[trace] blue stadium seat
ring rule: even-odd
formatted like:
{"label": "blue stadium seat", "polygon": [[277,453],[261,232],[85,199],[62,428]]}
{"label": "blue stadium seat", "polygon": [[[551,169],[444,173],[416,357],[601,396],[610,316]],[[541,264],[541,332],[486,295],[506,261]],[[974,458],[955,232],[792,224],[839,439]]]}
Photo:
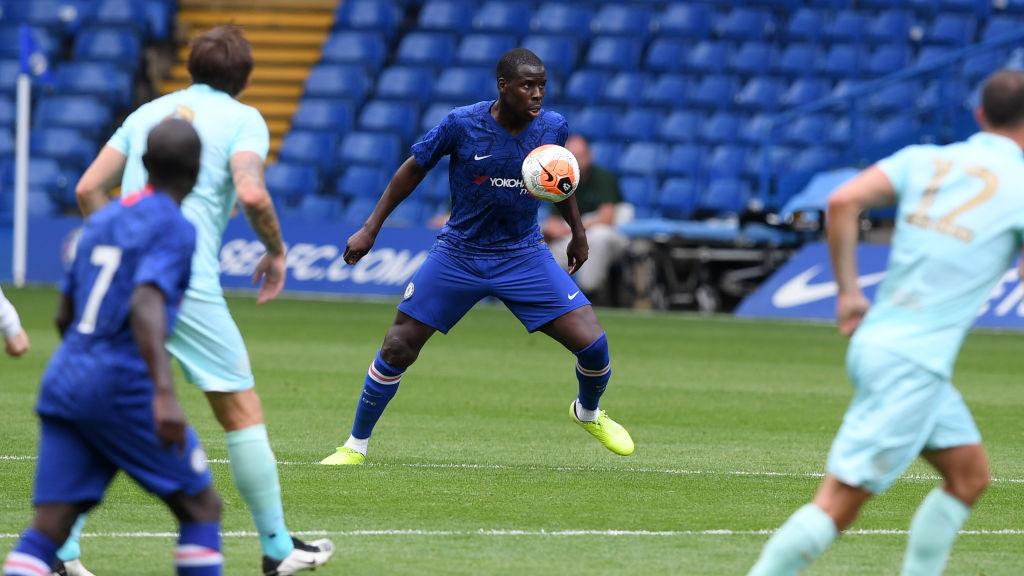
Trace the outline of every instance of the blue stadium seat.
{"label": "blue stadium seat", "polygon": [[278,162],[268,166],[265,171],[265,180],[267,188],[273,197],[293,206],[298,204],[302,197],[315,194],[319,188],[319,178],[315,167],[303,165],[295,165],[284,162]]}
{"label": "blue stadium seat", "polygon": [[393,35],[401,21],[401,10],[389,0],[344,0],[336,10],[334,27],[338,29],[371,30],[383,33],[389,37]]}
{"label": "blue stadium seat", "polygon": [[648,81],[648,78],[644,73],[629,71],[627,72],[619,72],[613,76],[606,86],[603,99],[605,103],[623,105],[634,105],[639,103],[645,92]]}
{"label": "blue stadium seat", "polygon": [[703,157],[703,151],[700,146],[693,144],[677,144],[670,147],[662,172],[666,176],[675,176],[691,178],[696,178],[700,176]]}
{"label": "blue stadium seat", "polygon": [[837,13],[831,21],[825,27],[823,37],[833,43],[850,42],[858,42],[863,39],[867,25],[866,18],[864,14],[851,10],[845,10]]}
{"label": "blue stadium seat", "polygon": [[702,39],[709,36],[713,19],[713,14],[710,6],[698,3],[671,3],[661,15],[656,18],[657,31],[659,35],[692,39]]}
{"label": "blue stadium seat", "polygon": [[662,74],[656,79],[648,83],[643,98],[645,105],[654,105],[666,107],[674,107],[683,103],[685,94],[689,85],[689,82],[686,77],[674,74]]}
{"label": "blue stadium seat", "polygon": [[566,84],[563,97],[567,101],[579,104],[593,104],[598,102],[603,94],[604,88],[612,77],[609,72],[603,70],[581,69],[573,73]]}
{"label": "blue stadium seat", "polygon": [[418,28],[425,30],[432,30],[462,33],[470,29],[472,24],[473,14],[472,3],[465,0],[430,0],[422,8],[419,15]]}
{"label": "blue stadium seat", "polygon": [[[740,141],[749,144],[762,144],[768,141],[770,132],[774,126],[772,114],[758,114],[751,117],[741,124],[739,134]],[[774,132],[777,135],[780,130]]]}
{"label": "blue stadium seat", "polygon": [[[795,153],[794,149],[786,146],[773,145],[767,148],[764,146],[757,147],[749,150],[746,156],[746,161],[742,173],[747,177],[758,181],[764,169],[765,155],[766,149],[768,156],[768,169],[777,172],[784,168],[786,163]],[[751,142],[758,145],[761,142]]]}
{"label": "blue stadium seat", "polygon": [[493,87],[496,81],[493,68],[449,68],[444,70],[438,78],[435,87],[434,96],[439,99],[467,104],[484,99],[494,92]]}
{"label": "blue stadium seat", "polygon": [[1011,33],[1021,29],[1024,24],[1024,20],[1018,17],[1006,16],[996,16],[989,19],[982,36],[982,41],[988,41]]}
{"label": "blue stadium seat", "polygon": [[925,39],[930,44],[960,46],[964,46],[972,42],[976,31],[977,25],[975,17],[956,14],[940,14],[934,21],[928,30]]}
{"label": "blue stadium seat", "polygon": [[[0,58],[6,58],[15,59],[19,58],[20,46],[20,34],[18,26],[0,26]],[[44,28],[33,28],[31,34],[38,47],[39,50],[49,58],[52,59],[56,53],[59,47],[58,41]]]}
{"label": "blue stadium seat", "polygon": [[98,100],[88,96],[58,96],[45,98],[39,102],[35,114],[35,125],[41,127],[63,127],[74,128],[92,135],[96,136],[110,124],[112,118],[110,109]]}
{"label": "blue stadium seat", "polygon": [[89,29],[78,34],[74,46],[74,56],[76,60],[83,61],[93,60],[114,62],[121,68],[133,71],[137,68],[141,52],[141,43],[138,37],[132,33],[114,30],[102,29]]}
{"label": "blue stadium seat", "polygon": [[313,222],[335,222],[339,220],[344,212],[344,207],[340,199],[324,196],[312,195],[302,198],[300,203],[298,213],[304,221]]}
{"label": "blue stadium seat", "polygon": [[544,62],[545,68],[549,73],[553,73],[563,78],[575,69],[579,51],[576,40],[570,37],[549,37],[541,35],[526,36],[521,46],[532,51]]}
{"label": "blue stadium seat", "polygon": [[955,49],[947,46],[924,46],[918,53],[915,65],[927,65],[935,63],[940,60],[945,58],[953,53]]}
{"label": "blue stadium seat", "polygon": [[825,22],[825,17],[822,11],[812,8],[805,7],[799,9],[791,15],[786,26],[785,35],[786,39],[790,42],[815,42],[822,34]]}
{"label": "blue stadium seat", "polygon": [[736,79],[730,76],[710,75],[704,77],[700,82],[696,83],[687,95],[687,102],[695,107],[716,109],[732,107],[734,101],[734,97],[739,88]]}
{"label": "blue stadium seat", "polygon": [[750,110],[773,110],[777,107],[784,88],[782,83],[779,79],[771,77],[756,77],[748,81],[736,96],[736,103],[738,107]]}
{"label": "blue stadium seat", "polygon": [[829,120],[826,116],[819,114],[808,114],[800,117],[785,126],[780,128],[783,142],[795,146],[810,146],[814,145],[820,141],[823,134],[827,133],[829,124]]}
{"label": "blue stadium seat", "polygon": [[387,45],[382,34],[377,32],[344,30],[332,33],[325,42],[322,49],[322,61],[326,63],[356,65],[362,65],[371,70],[379,70],[387,55]]}
{"label": "blue stadium seat", "polygon": [[867,62],[866,71],[870,76],[884,76],[905,68],[910,64],[911,56],[909,48],[901,44],[886,44],[878,47],[872,52]]}
{"label": "blue stadium seat", "polygon": [[439,124],[451,111],[455,105],[444,103],[432,103],[421,116],[420,125],[420,133],[425,134]]}
{"label": "blue stadium seat", "polygon": [[732,73],[742,76],[749,77],[764,74],[766,63],[778,61],[778,55],[774,47],[768,44],[760,42],[745,42],[736,50],[732,54],[730,58],[729,69]]}
{"label": "blue stadium seat", "polygon": [[654,72],[679,72],[685,68],[686,58],[689,53],[691,41],[673,38],[657,38],[651,42],[647,51],[645,62],[645,69]]}
{"label": "blue stadium seat", "polygon": [[388,217],[386,221],[386,226],[407,228],[417,226],[423,224],[425,207],[419,200],[412,198],[408,198],[397,206],[393,212]]}
{"label": "blue stadium seat", "polygon": [[473,19],[473,28],[481,32],[502,33],[520,36],[528,32],[530,25],[530,17],[533,7],[525,2],[507,1],[496,1],[492,0],[483,4],[477,11]]}
{"label": "blue stadium seat", "polygon": [[941,0],[940,2],[934,3],[928,3],[933,6],[938,3],[937,10],[944,12],[958,12],[972,14],[976,17],[981,18],[987,17],[991,11],[995,3],[990,0]]}
{"label": "blue stadium seat", "polygon": [[412,32],[403,37],[399,45],[397,55],[397,63],[424,66],[431,66],[436,69],[444,68],[452,62],[456,49],[454,37],[448,34],[442,33]]}
{"label": "blue stadium seat", "polygon": [[837,82],[836,83],[833,88],[830,95],[831,97],[845,99],[849,102],[851,98],[851,94],[855,88],[859,87],[859,82],[851,79],[844,79]]}
{"label": "blue stadium seat", "polygon": [[384,69],[378,77],[375,96],[380,99],[393,99],[415,101],[422,104],[428,102],[433,95],[435,76],[431,70],[419,67],[407,66],[393,66]]}
{"label": "blue stadium seat", "polygon": [[918,142],[921,135],[921,126],[916,118],[900,114],[890,119],[876,123],[871,129],[870,136],[870,150],[875,160],[882,158],[891,154],[903,147]]}
{"label": "blue stadium seat", "polygon": [[87,23],[104,29],[119,28],[129,30],[137,36],[144,36],[148,31],[148,21],[143,3],[135,0],[99,0],[90,11],[86,19]]}
{"label": "blue stadium seat", "polygon": [[387,170],[370,166],[351,166],[337,179],[333,193],[345,199],[363,198],[376,199],[381,196],[391,176]]}
{"label": "blue stadium seat", "polygon": [[731,178],[740,177],[745,170],[747,158],[747,148],[743,146],[733,145],[721,145],[713,148],[706,161],[706,167],[707,173],[710,178]]}
{"label": "blue stadium seat", "polygon": [[0,96],[0,131],[6,131],[15,127],[17,116],[16,104],[15,104],[14,100],[5,96]]}
{"label": "blue stadium seat", "polygon": [[1006,64],[1007,60],[1006,54],[999,51],[982,53],[969,57],[963,62],[962,69],[965,80],[970,83],[978,83],[990,74],[1001,68]]}
{"label": "blue stadium seat", "polygon": [[400,161],[399,155],[402,149],[400,138],[394,134],[354,131],[343,137],[339,150],[338,158],[344,166],[355,165],[363,165],[376,166],[388,170],[395,168]]}
{"label": "blue stadium seat", "polygon": [[[892,9],[904,9],[909,8],[910,4],[909,0],[856,0],[857,7],[861,9],[879,12]],[[847,1],[843,7],[847,9],[852,2]]]}
{"label": "blue stadium seat", "polygon": [[291,130],[284,139],[278,156],[282,162],[312,166],[322,171],[326,171],[332,168],[334,164],[335,151],[337,147],[337,136],[332,133],[312,131],[303,131]]}
{"label": "blue stadium seat", "polygon": [[681,109],[675,109],[667,116],[660,126],[658,134],[661,139],[670,143],[676,143],[691,142],[696,140],[699,127],[698,117],[695,113]]}
{"label": "blue stadium seat", "polygon": [[864,55],[859,45],[843,44],[838,44],[832,46],[824,56],[819,67],[819,72],[829,77],[836,78],[859,78],[861,73],[861,63],[865,60]]}
{"label": "blue stadium seat", "polygon": [[790,77],[809,76],[814,75],[819,55],[817,46],[809,44],[791,44],[784,48],[778,59],[775,66],[775,70],[779,73]]}
{"label": "blue stadium seat", "polygon": [[699,140],[707,144],[713,145],[729,143],[735,142],[738,138],[741,125],[740,118],[732,113],[724,112],[717,112],[706,118],[700,124],[698,135]]}
{"label": "blue stadium seat", "polygon": [[13,128],[9,128],[0,126],[0,161],[10,157],[13,157],[15,153],[15,143],[13,133]]}
{"label": "blue stadium seat", "polygon": [[[47,195],[51,198],[60,198],[65,197],[68,187],[74,184],[69,181],[67,172],[63,171],[56,160],[49,158],[29,158],[28,183],[29,192],[43,195]],[[14,175],[14,163],[12,159],[0,166],[0,172],[3,176],[3,182],[0,182],[0,188],[6,187],[13,191]]]}
{"label": "blue stadium seat", "polygon": [[148,33],[149,37],[158,42],[166,42],[170,37],[172,22],[174,17],[171,6],[161,0],[145,0],[144,8],[148,27]]}
{"label": "blue stadium seat", "polygon": [[589,67],[617,70],[635,70],[639,68],[643,51],[643,40],[639,38],[623,37],[598,37],[593,39],[587,54],[586,63]]}
{"label": "blue stadium seat", "polygon": [[13,95],[15,92],[17,79],[20,72],[20,64],[17,59],[0,60],[0,94],[9,94]]}
{"label": "blue stadium seat", "polygon": [[873,43],[885,43],[906,44],[909,40],[913,22],[910,15],[906,12],[895,10],[883,10],[868,23],[866,34],[867,39]]}
{"label": "blue stadium seat", "polygon": [[350,102],[328,99],[305,99],[300,102],[299,106],[293,116],[291,126],[293,130],[308,131],[328,131],[337,136],[346,133],[352,129],[355,115],[355,108]]}
{"label": "blue stadium seat", "polygon": [[699,196],[695,208],[695,213],[702,213],[719,216],[736,215],[744,211],[751,196],[750,186],[742,180],[735,178],[717,178],[709,181],[708,185]]}
{"label": "blue stadium seat", "polygon": [[816,78],[801,78],[794,81],[781,97],[780,102],[781,107],[788,108],[804,105],[809,103],[829,96],[831,87],[827,80],[815,77]]}
{"label": "blue stadium seat", "polygon": [[305,96],[310,97],[345,99],[358,102],[362,100],[368,93],[371,81],[365,69],[360,66],[346,65],[329,65],[321,64],[312,68],[305,82]]}
{"label": "blue stadium seat", "polygon": [[834,167],[836,160],[833,154],[826,149],[818,147],[812,147],[804,150],[791,157],[786,165],[786,169],[796,172],[812,173],[822,171]]}
{"label": "blue stadium seat", "polygon": [[581,109],[575,116],[570,126],[572,130],[584,136],[590,140],[596,140],[608,138],[611,134],[612,128],[617,122],[620,112],[615,108],[592,106]]}
{"label": "blue stadium seat", "polygon": [[[531,30],[536,33],[538,37],[546,37],[557,38],[561,37],[586,38],[591,34],[591,21],[593,17],[593,11],[588,7],[583,5],[559,2],[546,2],[535,12],[531,22]],[[543,58],[547,66],[547,60]]]}
{"label": "blue stadium seat", "polygon": [[624,147],[622,143],[613,141],[591,141],[591,152],[594,164],[611,167],[616,166],[622,154]]}
{"label": "blue stadium seat", "polygon": [[55,78],[56,88],[61,94],[72,95],[76,94],[91,95],[120,107],[128,106],[132,102],[133,86],[132,73],[119,69],[111,63],[70,62],[61,65],[58,69]]}
{"label": "blue stadium seat", "polygon": [[26,22],[35,27],[45,28],[54,33],[59,35],[77,28],[88,11],[87,6],[75,0],[36,0],[26,1],[9,1],[5,3],[2,17],[4,21],[15,22]]}
{"label": "blue stadium seat", "polygon": [[870,95],[867,102],[869,111],[875,115],[884,115],[915,110],[916,100],[921,91],[921,87],[915,82],[901,82],[903,83],[892,84],[882,88]]}
{"label": "blue stadium seat", "polygon": [[386,132],[400,135],[405,142],[412,138],[418,130],[419,110],[418,106],[412,103],[393,101],[375,101],[366,102],[359,115],[358,124],[360,130],[374,132]]}
{"label": "blue stadium seat", "polygon": [[95,142],[85,137],[77,130],[69,128],[38,128],[31,131],[30,142],[30,151],[33,156],[50,158],[56,160],[64,166],[80,170],[84,170],[96,155],[98,148]]}
{"label": "blue stadium seat", "polygon": [[591,22],[591,27],[595,34],[608,35],[618,35],[644,37],[649,33],[651,25],[651,11],[645,7],[626,4],[613,3],[604,5],[597,13]]}
{"label": "blue stadium seat", "polygon": [[518,45],[516,36],[488,33],[486,34],[471,34],[464,37],[459,44],[456,56],[456,64],[463,66],[484,66],[493,68],[504,53]]}
{"label": "blue stadium seat", "polygon": [[774,26],[770,13],[765,9],[741,8],[734,8],[726,15],[716,20],[715,27],[716,34],[722,38],[732,40],[764,40],[772,34]]}
{"label": "blue stadium seat", "polygon": [[[828,131],[825,140],[830,145],[840,148],[846,147],[853,143],[856,139],[853,133],[853,127],[849,115],[843,115],[834,120]],[[862,125],[867,122],[861,122]]]}
{"label": "blue stadium seat", "polygon": [[29,216],[48,216],[58,214],[58,207],[54,204],[51,194],[45,191],[38,191],[30,189],[27,196],[27,212]]}
{"label": "blue stadium seat", "polygon": [[661,112],[656,110],[643,108],[629,108],[620,114],[612,133],[613,137],[620,138],[628,142],[635,141],[652,140],[658,132],[663,116]]}
{"label": "blue stadium seat", "polygon": [[716,74],[724,71],[729,61],[730,50],[728,45],[720,42],[702,41],[691,48],[685,60],[685,66],[687,70],[701,74]]}
{"label": "blue stadium seat", "polygon": [[376,200],[369,198],[359,198],[350,203],[346,208],[342,224],[354,226],[361,226],[376,206]]}
{"label": "blue stadium seat", "polygon": [[635,217],[649,217],[651,214],[651,207],[654,197],[657,192],[657,179],[651,176],[633,175],[625,175],[619,179],[619,188],[622,195],[623,201],[633,205]]}
{"label": "blue stadium seat", "polygon": [[636,142],[627,145],[618,163],[617,167],[620,174],[635,174],[655,176],[662,170],[665,164],[667,151],[664,145],[654,142]]}
{"label": "blue stadium seat", "polygon": [[667,178],[659,190],[655,208],[658,214],[664,218],[684,220],[691,218],[697,201],[697,186],[695,180],[684,178]]}

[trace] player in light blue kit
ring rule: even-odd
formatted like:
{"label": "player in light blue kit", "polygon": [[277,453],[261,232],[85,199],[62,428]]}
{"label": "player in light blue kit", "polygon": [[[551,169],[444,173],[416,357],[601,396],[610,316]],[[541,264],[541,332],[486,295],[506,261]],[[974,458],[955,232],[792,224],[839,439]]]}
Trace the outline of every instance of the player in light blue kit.
{"label": "player in light blue kit", "polygon": [[120,469],[165,502],[180,522],[180,534],[175,555],[177,575],[214,576],[221,574],[219,525],[221,501],[212,485],[205,454],[194,431],[188,426],[175,395],[169,359],[164,347],[188,284],[196,230],[180,213],[179,204],[191,190],[199,171],[200,140],[192,126],[181,120],[166,120],[152,130],[143,162],[150,171],[149,184],[138,193],[99,211],[86,223],[77,247],[77,255],[63,283],[57,323],[63,338],[44,374],[36,407],[42,425],[34,491],[35,518],[2,565],[5,576],[49,576],[59,544],[66,539],[77,516],[100,502],[110,482]]}
{"label": "player in light blue kit", "polygon": [[[979,432],[964,401],[950,380],[957,353],[981,306],[1020,251],[1024,229],[1024,73],[1001,70],[986,81],[976,119],[983,130],[962,143],[945,146],[911,146],[883,160],[837,190],[829,200],[828,237],[839,294],[837,316],[840,333],[852,336],[846,363],[856,391],[830,451],[826,476],[813,502],[800,509],[770,538],[750,575],[794,575],[811,563],[854,521],[862,505],[873,495],[883,492],[921,454],[941,475],[944,482],[927,496],[913,518],[902,574],[906,576],[940,575],[958,532],[991,479]],[[860,213],[866,208],[898,204],[897,222],[887,274],[871,307],[857,284],[856,252]]]}
{"label": "player in light blue kit", "polygon": [[[263,183],[263,165],[269,146],[268,128],[257,110],[234,99],[246,87],[253,65],[251,47],[238,28],[221,25],[194,39],[188,64],[194,85],[143,105],[126,119],[81,179],[76,192],[85,215],[107,202],[109,191],[120,182],[122,190],[133,191],[145,179],[145,170],[139,159],[145,150],[143,134],[163,117],[176,116],[191,120],[203,143],[202,168],[194,190],[182,207],[183,214],[197,227],[197,240],[191,282],[182,305],[180,320],[167,348],[183,367],[186,377],[204,391],[215,416],[224,428],[234,482],[252,514],[263,551],[263,572],[270,576],[291,574],[324,564],[333,553],[333,544],[327,539],[306,543],[292,537],[285,524],[275,457],[271,449],[244,341],[227,307],[219,279],[219,254],[223,233],[237,200],[267,251],[255,269],[254,282],[264,281],[258,296],[259,304],[275,298],[283,287],[285,272],[285,251],[272,201]],[[77,542],[73,538],[60,557],[78,557]]]}
{"label": "player in light blue kit", "polygon": [[[450,156],[451,215],[429,255],[408,286],[395,319],[365,379],[349,439],[321,463],[333,465],[362,464],[373,428],[396,392],[402,376],[435,330],[446,334],[475,303],[488,296],[499,298],[530,332],[543,331],[575,354],[579,395],[570,405],[571,418],[615,453],[628,456],[635,448],[629,433],[599,409],[599,400],[612,374],[607,339],[590,303],[544,245],[537,219],[539,202],[525,191],[521,174],[522,161],[534,148],[546,144],[564,145],[569,130],[562,115],[542,109],[547,77],[542,61],[529,50],[518,48],[503,54],[496,68],[498,99],[455,109],[412,148],[412,154],[397,171],[364,226],[348,239],[344,259],[353,265],[370,250],[387,216],[408,196],[443,156]],[[573,233],[567,248],[568,260],[573,272],[586,262],[588,251],[586,237],[574,197],[557,205]]]}

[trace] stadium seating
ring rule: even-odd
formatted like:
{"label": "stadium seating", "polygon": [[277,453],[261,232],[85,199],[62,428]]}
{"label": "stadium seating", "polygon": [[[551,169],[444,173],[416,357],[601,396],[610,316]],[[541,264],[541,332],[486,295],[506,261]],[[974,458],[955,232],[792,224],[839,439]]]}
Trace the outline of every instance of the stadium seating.
{"label": "stadium seating", "polygon": [[295,165],[284,162],[278,162],[266,168],[265,177],[266,184],[269,189],[273,190],[275,199],[294,206],[300,202],[302,197],[314,194],[319,188],[319,181],[316,169],[309,166]]}

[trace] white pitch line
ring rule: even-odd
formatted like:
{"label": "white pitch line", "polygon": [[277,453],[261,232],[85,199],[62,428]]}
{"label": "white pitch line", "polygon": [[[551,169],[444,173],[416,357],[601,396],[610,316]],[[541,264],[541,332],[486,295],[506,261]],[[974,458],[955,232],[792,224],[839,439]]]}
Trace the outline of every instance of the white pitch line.
{"label": "white pitch line", "polygon": [[[624,468],[575,466],[536,466],[530,465],[520,466],[497,464],[458,463],[366,463],[365,467],[380,468],[461,469],[472,470],[507,470],[530,471],[581,472],[598,472],[706,476],[809,478],[823,478],[824,472],[788,472],[753,470],[670,469],[628,467]],[[899,478],[904,481],[931,482],[942,480],[938,475],[906,474]],[[24,455],[0,455],[0,461],[34,461],[37,457]],[[320,462],[292,461],[277,461],[278,466],[317,466]],[[992,483],[1024,484],[1024,478],[993,478]],[[210,459],[208,463],[221,465],[230,463],[228,459]]]}
{"label": "white pitch line", "polygon": [[[658,537],[764,536],[774,533],[772,529],[752,530],[714,529],[704,530],[546,530],[483,529],[472,530],[383,529],[379,530],[323,531],[298,531],[291,534],[306,537],[328,536],[343,537],[542,537]],[[83,538],[162,539],[177,538],[177,532],[110,532],[82,533]],[[910,531],[903,529],[863,529],[845,531],[844,536],[906,536]],[[960,536],[1024,536],[1024,530],[1014,529],[994,530],[960,530]],[[251,538],[259,536],[256,532],[241,531],[229,531],[221,533],[223,538]],[[10,540],[20,538],[20,533],[0,533],[0,540]]]}

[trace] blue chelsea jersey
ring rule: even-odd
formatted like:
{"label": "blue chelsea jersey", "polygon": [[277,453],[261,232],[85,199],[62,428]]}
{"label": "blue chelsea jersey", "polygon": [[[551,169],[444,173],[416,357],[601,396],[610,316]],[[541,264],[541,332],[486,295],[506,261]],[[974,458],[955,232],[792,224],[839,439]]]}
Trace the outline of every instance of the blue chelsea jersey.
{"label": "blue chelsea jersey", "polygon": [[534,148],[547,144],[564,145],[568,135],[568,123],[560,114],[544,109],[518,136],[513,136],[495,120],[490,111],[493,100],[453,109],[441,122],[412,147],[412,154],[419,165],[429,170],[444,156],[450,156],[449,177],[451,196],[451,216],[438,238],[438,245],[447,249],[480,257],[502,257],[512,253],[537,248],[543,241],[538,222],[539,202],[526,192],[522,179],[521,167],[524,159]]}
{"label": "blue chelsea jersey", "polygon": [[194,226],[187,221],[172,199],[165,194],[145,191],[118,202],[113,202],[87,220],[77,246],[75,260],[71,265],[60,290],[73,301],[73,320],[45,372],[37,408],[40,412],[65,416],[100,409],[128,400],[125,395],[141,400],[152,396],[147,367],[139,352],[130,323],[131,299],[136,285],[153,284],[164,294],[168,335],[173,328],[179,305],[188,286],[196,235]]}

